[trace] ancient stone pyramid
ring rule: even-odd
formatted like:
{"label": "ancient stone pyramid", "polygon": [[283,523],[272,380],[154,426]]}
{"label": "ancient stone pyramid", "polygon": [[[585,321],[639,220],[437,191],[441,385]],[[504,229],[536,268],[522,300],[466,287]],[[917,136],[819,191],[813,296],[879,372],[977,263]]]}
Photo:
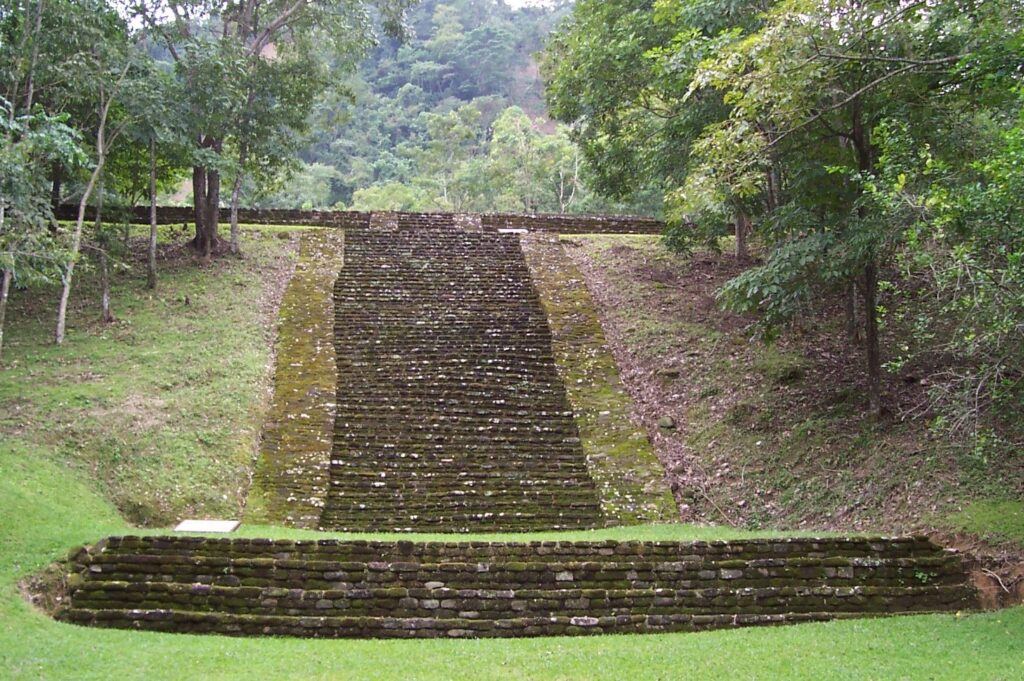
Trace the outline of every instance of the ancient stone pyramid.
{"label": "ancient stone pyramid", "polygon": [[346,236],[345,261],[335,285],[335,330],[338,374],[336,419],[329,491],[320,527],[333,530],[539,530],[603,526],[598,497],[587,467],[570,407],[552,355],[550,330],[515,235],[420,228],[352,231]]}

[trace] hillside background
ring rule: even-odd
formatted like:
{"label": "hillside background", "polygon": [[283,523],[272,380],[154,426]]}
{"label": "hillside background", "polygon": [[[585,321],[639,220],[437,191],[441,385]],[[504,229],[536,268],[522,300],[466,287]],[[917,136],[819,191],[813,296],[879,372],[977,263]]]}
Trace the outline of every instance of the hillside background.
{"label": "hillside background", "polygon": [[[292,176],[264,192],[249,183],[242,202],[252,207],[303,208],[349,208],[363,210],[561,212],[661,213],[660,191],[643,192],[630,203],[615,202],[596,195],[587,186],[587,165],[564,128],[547,117],[538,55],[551,31],[571,12],[571,1],[515,7],[501,0],[421,1],[412,9],[409,18],[410,33],[404,43],[384,36],[352,76],[343,76],[342,86],[318,103],[308,147],[300,154]],[[185,205],[191,198],[185,185],[165,202]]]}

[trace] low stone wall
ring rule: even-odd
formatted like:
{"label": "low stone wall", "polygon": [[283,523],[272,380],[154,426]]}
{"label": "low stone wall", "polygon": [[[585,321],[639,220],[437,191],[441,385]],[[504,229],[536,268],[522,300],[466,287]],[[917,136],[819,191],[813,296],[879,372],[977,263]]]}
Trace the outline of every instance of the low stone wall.
{"label": "low stone wall", "polygon": [[[360,229],[369,228],[371,216],[370,212],[328,210],[322,211],[283,209],[239,209],[239,223],[250,224],[300,225]],[[194,220],[194,211],[192,207],[160,206],[157,210],[157,222],[162,225],[171,224],[192,224]],[[138,206],[128,212],[127,218],[134,224],[149,224],[149,206]],[[56,218],[63,220],[73,220],[77,218],[77,206],[63,205],[56,211]],[[93,207],[86,207],[86,220],[92,220],[96,216]],[[221,210],[221,221],[227,223],[228,214],[226,210]],[[117,213],[109,213],[117,219],[126,217]]]}
{"label": "low stone wall", "polygon": [[969,585],[960,557],[934,546],[925,538],[889,539],[784,539],[719,542],[617,542],[449,543],[306,541],[172,537],[114,537],[72,556],[71,605],[62,618],[79,624],[164,631],[326,637],[439,638],[680,631],[900,613],[958,610],[975,607],[977,595]]}
{"label": "low stone wall", "polygon": [[[664,229],[664,223],[649,217],[560,214],[515,214],[495,213],[481,214],[343,211],[327,210],[320,211],[287,209],[239,209],[239,221],[246,224],[306,225],[352,229],[379,228],[408,229],[469,227],[485,231],[510,230],[542,231],[569,234],[598,233],[660,234]],[[162,206],[157,209],[157,224],[191,224],[194,219],[193,208]],[[147,206],[138,206],[128,214],[129,221],[136,224],[149,224],[149,210]],[[74,220],[77,216],[77,206],[62,205],[55,214],[59,220]],[[86,219],[93,220],[95,214],[92,206],[86,209]],[[222,220],[227,221],[227,210],[222,210]]]}
{"label": "low stone wall", "polygon": [[480,216],[482,228],[486,230],[507,229],[553,232],[564,234],[661,234],[665,228],[664,222],[647,217],[629,216],[558,214],[527,214],[485,213]]}

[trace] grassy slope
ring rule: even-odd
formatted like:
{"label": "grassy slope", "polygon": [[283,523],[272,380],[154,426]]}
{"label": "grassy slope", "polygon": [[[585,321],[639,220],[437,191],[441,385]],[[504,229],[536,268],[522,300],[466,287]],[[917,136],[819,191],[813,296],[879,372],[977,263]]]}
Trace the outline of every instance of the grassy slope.
{"label": "grassy slope", "polygon": [[[32,311],[17,307],[10,328],[19,341],[9,357],[18,364],[0,373],[4,437],[0,443],[0,678],[35,679],[314,678],[830,678],[1015,679],[1024,674],[1024,608],[967,617],[929,616],[702,634],[503,641],[331,641],[230,639],[87,629],[56,623],[30,607],[18,593],[17,581],[63,555],[70,547],[114,533],[134,532],[103,493],[119,498],[104,467],[89,465],[86,456],[107,457],[106,444],[111,437],[125,441],[120,473],[133,480],[144,475],[148,464],[142,455],[153,437],[175,437],[193,447],[197,432],[232,428],[240,407],[250,422],[238,437],[252,437],[253,417],[263,400],[257,384],[239,403],[234,391],[196,390],[190,407],[207,415],[197,423],[171,418],[170,434],[154,434],[118,414],[104,421],[105,429],[72,428],[78,447],[68,448],[46,433],[57,424],[74,425],[91,417],[70,405],[62,412],[39,407],[67,401],[69,385],[52,377],[71,365],[79,368],[74,385],[104,397],[124,384],[136,392],[160,383],[130,373],[145,365],[144,374],[175,381],[179,348],[162,344],[158,354],[150,343],[102,340],[111,330],[84,324],[89,312],[78,315],[72,342],[60,352],[36,344],[45,337],[43,324],[23,321]],[[236,288],[253,296],[258,272],[284,244],[275,240],[247,245],[252,256],[243,268],[235,263],[200,272],[188,266],[164,276],[160,295],[171,301],[183,290],[197,290],[197,278],[221,302],[192,317],[193,339],[219,349],[214,365],[242,363],[257,376],[266,364],[268,350],[239,339],[240,331],[264,338],[260,312],[253,305],[239,311],[235,322],[220,324],[238,277],[247,284]],[[137,282],[126,282],[116,295],[117,310],[139,337],[151,337],[167,325],[158,300],[139,292]],[[703,538],[744,533],[671,526],[615,529],[577,536],[665,538],[690,536]],[[164,521],[189,506],[172,498]],[[105,357],[118,357],[105,374],[94,370]],[[275,530],[278,536],[315,536],[296,530]],[[98,377],[83,382],[82,373],[92,370]],[[14,422],[14,408],[29,416]],[[210,458],[192,464],[215,467]],[[246,534],[263,534],[262,528],[247,528]],[[52,361],[45,365],[33,359],[44,355]]]}
{"label": "grassy slope", "polygon": [[49,343],[56,291],[36,291],[13,298],[0,382],[0,435],[7,444],[35,447],[63,465],[73,466],[98,481],[102,492],[132,521],[157,525],[185,515],[236,515],[245,499],[262,408],[261,386],[267,373],[269,289],[260,283],[285,274],[288,265],[281,238],[260,232],[262,238],[249,240],[246,260],[224,260],[209,268],[195,267],[187,256],[168,249],[161,286],[151,294],[138,279],[116,278],[113,296],[117,322],[107,326],[97,323],[99,295],[92,275],[80,276],[69,314],[69,334],[64,348]]}
{"label": "grassy slope", "polygon": [[[1024,505],[1017,499],[1024,477],[1019,458],[982,459],[933,435],[920,420],[873,422],[862,413],[864,403],[858,352],[847,347],[840,329],[842,318],[837,310],[804,319],[798,333],[788,333],[773,347],[749,342],[748,319],[720,311],[714,297],[718,287],[738,271],[731,258],[697,254],[693,259],[668,253],[655,237],[572,237],[570,250],[588,273],[588,284],[596,285],[603,311],[652,410],[661,409],[680,421],[679,433],[659,435],[663,449],[682,453],[680,486],[696,517],[721,522],[723,516],[740,526],[904,531],[949,525],[1024,545]],[[891,376],[886,388],[895,409],[921,399],[927,388]]]}

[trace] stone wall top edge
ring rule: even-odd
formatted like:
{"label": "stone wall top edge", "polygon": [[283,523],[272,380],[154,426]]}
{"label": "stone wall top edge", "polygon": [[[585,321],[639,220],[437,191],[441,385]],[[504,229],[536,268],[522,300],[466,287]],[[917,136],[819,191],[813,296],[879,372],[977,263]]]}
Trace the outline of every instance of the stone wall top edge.
{"label": "stone wall top edge", "polygon": [[[240,210],[241,221],[262,216],[284,218],[299,225],[306,216],[314,226],[317,222],[329,222],[333,217],[338,222],[356,223],[366,221],[375,213],[385,215],[431,218],[444,218],[464,215],[477,216],[484,222],[494,222],[510,220],[520,220],[539,223],[547,222],[560,223],[574,222],[613,223],[632,223],[662,227],[663,221],[651,216],[613,214],[551,213],[506,213],[502,212],[470,213],[415,211],[372,211],[317,209],[245,208]],[[193,208],[185,206],[157,206],[158,221],[176,221],[191,219]],[[134,221],[149,222],[149,207],[140,205],[129,209],[121,209]],[[54,212],[59,219],[74,219],[77,213],[77,206],[63,204]],[[94,215],[93,207],[87,207],[86,217]]]}
{"label": "stone wall top edge", "polygon": [[105,538],[101,544],[119,545],[124,542],[194,544],[215,544],[239,546],[289,547],[310,548],[320,546],[346,546],[376,549],[409,549],[419,546],[434,549],[513,548],[582,548],[589,549],[612,548],[620,546],[662,548],[682,547],[691,548],[712,547],[716,548],[777,545],[810,546],[818,544],[849,545],[880,543],[896,547],[909,544],[930,544],[937,548],[927,536],[916,535],[898,536],[871,535],[859,536],[772,537],[729,540],[575,540],[519,541],[454,541],[370,540],[335,538],[313,539],[281,539],[180,535],[120,535]]}

